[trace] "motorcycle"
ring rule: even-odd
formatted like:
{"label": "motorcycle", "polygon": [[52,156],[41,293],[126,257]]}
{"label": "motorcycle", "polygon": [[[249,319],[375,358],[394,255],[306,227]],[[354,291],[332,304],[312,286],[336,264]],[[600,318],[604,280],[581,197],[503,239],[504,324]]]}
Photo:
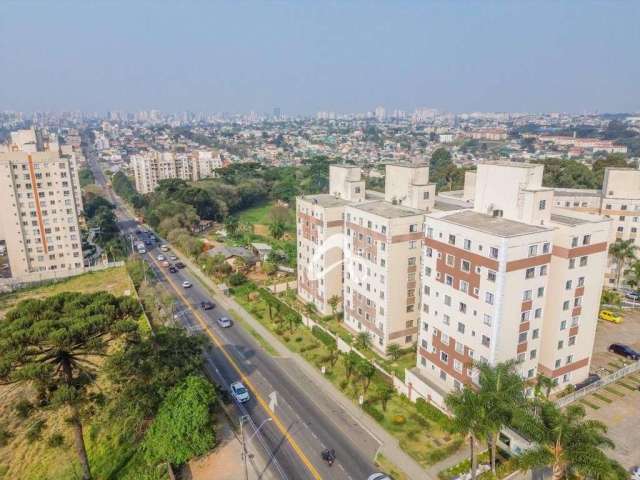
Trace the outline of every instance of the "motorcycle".
{"label": "motorcycle", "polygon": [[329,466],[332,466],[336,458],[335,451],[334,449],[327,449],[323,450],[321,455],[323,460],[327,462]]}

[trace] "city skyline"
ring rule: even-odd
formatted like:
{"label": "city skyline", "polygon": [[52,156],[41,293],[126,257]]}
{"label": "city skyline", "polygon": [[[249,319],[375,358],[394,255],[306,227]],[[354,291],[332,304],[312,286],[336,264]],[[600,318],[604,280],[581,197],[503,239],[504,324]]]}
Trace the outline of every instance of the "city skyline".
{"label": "city skyline", "polygon": [[[640,100],[634,87],[640,77],[640,66],[631,60],[640,36],[633,24],[640,7],[630,2],[582,2],[578,11],[573,3],[508,4],[504,2],[454,4],[436,2],[425,5],[414,2],[369,5],[358,2],[317,6],[306,2],[190,4],[188,9],[140,2],[133,5],[117,2],[84,5],[71,0],[54,6],[43,2],[6,2],[0,8],[0,27],[9,41],[0,42],[0,60],[10,71],[0,82],[0,104],[4,110],[74,110],[91,111],[124,110],[272,112],[275,107],[288,115],[311,115],[318,111],[355,112],[372,111],[377,105],[409,111],[422,105],[452,112],[492,111],[515,112],[632,112],[640,109]],[[29,17],[30,35],[25,34],[22,23],[9,20]]]}

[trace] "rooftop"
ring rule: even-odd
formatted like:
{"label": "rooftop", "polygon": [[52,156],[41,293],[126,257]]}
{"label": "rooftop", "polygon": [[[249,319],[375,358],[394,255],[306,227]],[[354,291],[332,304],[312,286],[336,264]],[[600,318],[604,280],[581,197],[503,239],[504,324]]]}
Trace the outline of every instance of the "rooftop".
{"label": "rooftop", "polygon": [[553,188],[554,196],[592,196],[601,197],[602,191],[598,189],[584,189],[562,188]]}
{"label": "rooftop", "polygon": [[542,166],[539,164],[535,164],[523,162],[509,161],[499,160],[497,161],[490,161],[482,162],[482,164],[487,165],[493,165],[513,167],[532,169],[533,168],[538,168]]}
{"label": "rooftop", "polygon": [[342,206],[352,203],[347,200],[340,198],[330,194],[317,194],[315,195],[306,195],[301,197],[301,199],[311,203],[319,205],[323,207],[335,207]]}
{"label": "rooftop", "polygon": [[424,211],[400,205],[395,205],[389,202],[383,201],[372,201],[364,203],[352,205],[354,208],[383,217],[388,218],[409,217],[426,213]]}
{"label": "rooftop", "polygon": [[511,237],[548,231],[550,228],[525,223],[485,214],[469,210],[462,210],[439,218],[448,222],[466,227],[483,232],[502,237]]}
{"label": "rooftop", "polygon": [[556,214],[552,213],[550,218],[552,222],[559,224],[570,226],[576,226],[585,224],[590,223],[597,223],[605,220],[601,217],[597,216],[593,216],[590,218],[583,216],[574,215]]}

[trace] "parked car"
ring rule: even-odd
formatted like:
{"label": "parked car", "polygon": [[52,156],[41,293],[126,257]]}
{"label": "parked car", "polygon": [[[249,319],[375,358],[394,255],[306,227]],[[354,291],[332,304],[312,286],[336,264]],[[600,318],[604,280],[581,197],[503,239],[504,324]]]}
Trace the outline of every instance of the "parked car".
{"label": "parked car", "polygon": [[367,478],[367,480],[392,480],[391,477],[386,474],[382,473],[374,473]]}
{"label": "parked car", "polygon": [[634,350],[634,349],[627,345],[619,343],[615,343],[610,345],[608,351],[625,357],[634,360],[640,360],[640,353]]}
{"label": "parked car", "polygon": [[630,473],[630,480],[640,480],[640,466],[635,466],[631,468]]}
{"label": "parked car", "polygon": [[186,280],[182,282],[182,287],[184,288],[188,288],[192,287],[192,285],[188,280],[187,282]]}
{"label": "parked car", "polygon": [[232,326],[232,322],[231,319],[225,316],[217,318],[217,322],[221,328],[228,328]]}
{"label": "parked car", "polygon": [[579,383],[575,385],[575,389],[578,390],[582,389],[600,380],[601,377],[597,374],[590,374],[586,379]]}
{"label": "parked car", "polygon": [[156,257],[158,261],[164,261],[166,259],[164,255],[161,254]]}
{"label": "parked car", "polygon": [[178,270],[173,266],[170,266],[168,270],[171,273],[177,273]]}
{"label": "parked car", "polygon": [[178,269],[182,269],[185,268],[185,264],[181,262],[176,262],[175,265]]}
{"label": "parked car", "polygon": [[210,310],[214,308],[215,308],[215,304],[213,302],[207,301],[202,301],[200,305],[203,310]]}
{"label": "parked car", "polygon": [[176,261],[177,259],[178,258],[174,255],[169,255],[169,259],[173,261]]}
{"label": "parked car", "polygon": [[244,403],[250,400],[250,396],[249,392],[246,388],[242,383],[238,381],[233,383],[230,385],[231,393],[235,400],[240,403]]}
{"label": "parked car", "polygon": [[163,245],[160,246],[160,248],[163,252],[167,252],[169,251],[169,247],[168,246],[163,244]]}
{"label": "parked car", "polygon": [[166,260],[165,260],[161,262],[161,265],[164,267],[169,267],[172,265]]}
{"label": "parked car", "polygon": [[622,323],[623,319],[620,315],[617,315],[612,312],[608,310],[601,310],[599,316],[600,319],[603,320],[618,324]]}

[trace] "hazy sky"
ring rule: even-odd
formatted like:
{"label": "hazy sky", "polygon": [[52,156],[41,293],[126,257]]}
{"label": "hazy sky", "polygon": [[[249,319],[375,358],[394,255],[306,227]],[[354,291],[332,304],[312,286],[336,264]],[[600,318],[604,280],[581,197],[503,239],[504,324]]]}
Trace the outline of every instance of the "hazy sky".
{"label": "hazy sky", "polygon": [[640,111],[640,1],[432,1],[262,1],[129,1],[0,0],[0,110],[134,110],[155,108],[167,111],[191,111],[270,112],[276,106],[286,113],[313,113],[319,110],[346,112],[373,110],[376,105],[411,110],[419,105],[453,111]]}

